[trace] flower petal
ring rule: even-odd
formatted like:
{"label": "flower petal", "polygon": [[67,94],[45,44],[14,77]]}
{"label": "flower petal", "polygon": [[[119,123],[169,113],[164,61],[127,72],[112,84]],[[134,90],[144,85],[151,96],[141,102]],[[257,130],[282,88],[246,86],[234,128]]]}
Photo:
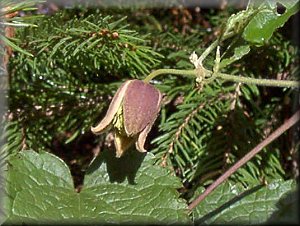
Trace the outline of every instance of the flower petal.
{"label": "flower petal", "polygon": [[147,136],[151,129],[153,124],[151,126],[150,124],[139,134],[138,139],[135,144],[136,145],[136,149],[140,152],[144,152],[148,151],[144,148],[144,146]]}
{"label": "flower petal", "polygon": [[120,86],[113,98],[111,102],[107,112],[105,116],[101,121],[96,127],[91,127],[91,130],[93,133],[98,135],[104,132],[104,130],[108,128],[111,124],[115,115],[117,112],[122,103],[124,96],[129,85],[132,81],[133,80],[128,80],[130,81],[127,81]]}
{"label": "flower petal", "polygon": [[160,110],[160,105],[162,97],[161,93],[159,93],[159,99],[157,109],[155,116],[155,117],[152,118],[152,120],[139,135],[137,140],[135,144],[136,145],[136,149],[141,152],[146,152],[146,149],[145,151],[144,146],[147,136],[151,129],[157,117]]}
{"label": "flower petal", "polygon": [[140,80],[131,80],[133,81],[129,84],[124,97],[123,107],[124,121],[125,131],[128,136],[133,136],[144,130],[147,125],[153,121],[156,117],[158,113],[160,107],[161,97],[161,93],[153,86]]}
{"label": "flower petal", "polygon": [[114,136],[114,141],[116,149],[116,157],[119,158],[123,155],[123,154],[133,143],[136,139],[136,137],[130,137],[124,136],[119,133],[116,130]]}

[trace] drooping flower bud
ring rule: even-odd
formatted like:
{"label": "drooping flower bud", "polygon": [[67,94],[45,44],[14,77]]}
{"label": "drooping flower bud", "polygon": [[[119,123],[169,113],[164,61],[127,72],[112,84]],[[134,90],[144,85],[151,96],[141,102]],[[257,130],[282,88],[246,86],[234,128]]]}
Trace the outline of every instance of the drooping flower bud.
{"label": "drooping flower bud", "polygon": [[140,80],[129,80],[122,84],[114,96],[106,114],[102,121],[95,127],[90,128],[94,134],[100,134],[113,127],[114,135],[114,141],[116,149],[116,157],[121,157],[126,150],[135,142],[136,149],[141,152],[147,152],[144,148],[145,140],[155,121],[160,110],[161,98],[162,96],[160,92],[153,86]]}

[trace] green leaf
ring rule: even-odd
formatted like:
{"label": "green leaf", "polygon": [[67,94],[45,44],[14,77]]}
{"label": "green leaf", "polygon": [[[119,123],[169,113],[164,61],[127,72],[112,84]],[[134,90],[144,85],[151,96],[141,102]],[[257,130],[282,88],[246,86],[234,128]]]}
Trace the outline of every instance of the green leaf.
{"label": "green leaf", "polygon": [[299,212],[298,206],[299,200],[298,191],[293,191],[282,197],[276,205],[278,208],[278,210],[274,212],[267,222],[270,224],[295,224],[299,223],[299,215],[298,210]]}
{"label": "green leaf", "polygon": [[84,183],[84,187],[80,193],[76,193],[73,187],[73,182],[68,168],[62,160],[49,153],[38,153],[31,151],[24,151],[10,158],[9,165],[8,187],[9,201],[6,207],[8,209],[9,217],[8,223],[25,223],[29,224],[35,222],[70,223],[74,222],[79,223],[111,223],[148,222],[152,223],[189,222],[186,203],[178,198],[179,194],[176,189],[182,185],[177,178],[169,175],[167,171],[157,166],[153,166],[153,160],[151,154],[144,155],[135,151],[120,159],[116,159],[113,152],[104,152],[92,164]]}
{"label": "green leaf", "polygon": [[[277,204],[278,200],[294,189],[296,185],[294,181],[292,180],[287,181],[277,180],[266,186],[259,185],[246,190],[241,184],[234,184],[227,182],[221,185],[200,203],[193,211],[195,221],[200,224],[222,224],[226,223],[237,224],[258,224],[265,223],[272,214],[278,209]],[[194,198],[204,191],[202,187],[197,190]]]}
{"label": "green leaf", "polygon": [[[187,208],[186,204],[182,199],[178,199],[179,193],[175,190],[182,186],[181,182],[176,177],[170,176],[168,171],[158,166],[153,165],[154,161],[154,157],[150,152],[146,155],[140,153],[134,150],[121,158],[115,158],[115,153],[111,152],[105,152],[98,158],[94,161],[87,173],[84,184],[83,192],[98,190],[97,197],[102,198],[112,204],[114,208],[120,215],[120,221],[134,222],[138,221],[151,222],[163,222],[167,223],[184,222],[188,222],[189,218],[187,214]],[[101,190],[109,191],[111,192],[100,192]]]}
{"label": "green leaf", "polygon": [[[299,9],[298,0],[279,0],[275,1],[268,1],[269,4],[265,3],[265,7],[252,18],[249,23],[246,27],[243,33],[243,38],[251,43],[262,44],[270,39],[274,31],[278,28],[283,26],[290,17],[296,13]],[[276,11],[276,2],[282,4],[285,8],[285,12],[282,14],[278,14]]]}
{"label": "green leaf", "polygon": [[253,7],[248,7],[247,10],[242,10],[236,13],[237,14],[233,14],[228,18],[224,31],[224,35],[228,35],[229,33],[233,31],[236,33],[238,33],[243,30],[251,18],[255,15],[256,11]]}
{"label": "green leaf", "polygon": [[223,59],[220,63],[220,68],[226,67],[227,65],[231,64],[236,61],[242,58],[242,57],[250,52],[250,48],[249,45],[244,45],[242,46],[236,47],[234,50],[234,55],[228,58]]}

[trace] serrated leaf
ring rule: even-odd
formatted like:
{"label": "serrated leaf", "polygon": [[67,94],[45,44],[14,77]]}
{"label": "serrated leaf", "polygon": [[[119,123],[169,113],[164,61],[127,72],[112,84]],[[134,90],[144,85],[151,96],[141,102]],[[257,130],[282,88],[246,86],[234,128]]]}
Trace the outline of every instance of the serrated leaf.
{"label": "serrated leaf", "polygon": [[[279,0],[275,1],[271,1],[272,4],[262,3],[269,7],[263,9],[254,16],[246,27],[243,33],[243,38],[251,43],[262,44],[270,39],[274,31],[278,28],[283,26],[290,17],[296,13],[299,9],[298,0]],[[287,10],[282,14],[278,14],[276,11],[276,2],[282,4]]]}
{"label": "serrated leaf", "polygon": [[49,153],[38,153],[31,151],[24,151],[10,158],[9,163],[8,189],[9,201],[6,206],[9,216],[8,223],[35,223],[39,222],[64,223],[111,223],[148,222],[152,223],[189,222],[186,203],[178,198],[179,194],[175,189],[182,185],[177,178],[169,175],[167,171],[157,166],[153,166],[150,154],[146,155],[136,152],[127,155],[120,159],[116,159],[113,152],[103,152],[93,163],[84,182],[84,187],[80,193],[75,192],[71,175],[69,169],[61,159]]}
{"label": "serrated leaf", "polygon": [[248,45],[244,45],[242,46],[236,47],[234,50],[234,55],[228,58],[223,59],[220,63],[220,68],[226,67],[227,65],[231,64],[236,61],[240,59],[244,56],[250,52],[250,46]]}
{"label": "serrated leaf", "polygon": [[[170,223],[181,222],[188,222],[189,220],[186,210],[186,205],[181,199],[177,199],[179,194],[176,189],[182,186],[180,182],[176,177],[170,176],[168,171],[158,166],[153,165],[154,161],[154,156],[149,153],[146,155],[133,151],[121,158],[115,158],[115,153],[109,152],[105,152],[97,159],[93,163],[88,171],[84,182],[85,186],[83,190],[93,190],[99,187],[104,187],[111,191],[111,183],[114,183],[115,192],[105,193],[106,192],[97,193],[99,197],[106,197],[110,199],[112,203],[115,202],[114,207],[120,214],[128,220],[127,222],[135,222],[135,216],[146,217],[140,219],[153,218],[149,221]],[[148,222],[143,220],[141,221]]]}
{"label": "serrated leaf", "polygon": [[[274,212],[278,210],[277,203],[282,196],[283,198],[286,194],[294,189],[296,185],[294,181],[292,180],[287,181],[277,180],[266,186],[259,185],[246,190],[241,184],[235,184],[227,182],[221,185],[200,203],[193,211],[195,222],[198,224],[223,224],[227,223],[234,224],[258,224],[265,223]],[[194,198],[198,196],[204,190],[201,186],[197,191]]]}

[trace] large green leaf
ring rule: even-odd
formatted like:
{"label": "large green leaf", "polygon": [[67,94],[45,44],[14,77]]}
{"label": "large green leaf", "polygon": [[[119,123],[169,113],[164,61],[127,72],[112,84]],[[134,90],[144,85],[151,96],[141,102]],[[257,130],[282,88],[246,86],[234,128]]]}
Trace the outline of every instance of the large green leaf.
{"label": "large green leaf", "polygon": [[[193,213],[196,224],[222,224],[226,223],[237,224],[256,224],[265,223],[278,208],[277,202],[278,202],[280,198],[285,196],[295,188],[295,182],[292,180],[287,181],[277,180],[266,186],[259,185],[250,189],[246,189],[240,184],[234,184],[227,182],[221,185],[207,197],[194,209]],[[203,192],[204,188],[199,188],[196,193],[194,198]]]}
{"label": "large green leaf", "polygon": [[25,151],[12,157],[9,162],[8,190],[9,198],[7,205],[10,223],[22,222],[29,223],[35,222],[76,223],[84,222],[103,223],[124,223],[135,222],[162,223],[189,222],[186,203],[178,198],[179,194],[175,189],[182,185],[177,178],[169,175],[167,171],[158,166],[154,166],[151,154],[146,155],[136,152],[132,152],[120,159],[116,159],[113,152],[104,152],[93,163],[84,182],[84,187],[80,193],[76,193],[73,187],[73,182],[68,168],[62,160],[49,153],[38,153],[31,151]]}
{"label": "large green leaf", "polygon": [[[299,9],[299,0],[280,0],[272,1],[274,0],[264,1],[265,8],[264,6],[251,20],[244,30],[243,35],[244,39],[250,42],[258,44],[262,44],[270,39],[274,31],[278,28],[283,26],[290,17],[296,13]],[[282,14],[278,14],[276,10],[278,5],[276,3],[282,4],[283,7],[285,7],[285,12]]]}
{"label": "large green leaf", "polygon": [[276,205],[278,208],[278,210],[274,212],[271,216],[268,221],[268,223],[273,224],[288,224],[299,223],[299,192],[298,190],[289,193],[280,199]]}

